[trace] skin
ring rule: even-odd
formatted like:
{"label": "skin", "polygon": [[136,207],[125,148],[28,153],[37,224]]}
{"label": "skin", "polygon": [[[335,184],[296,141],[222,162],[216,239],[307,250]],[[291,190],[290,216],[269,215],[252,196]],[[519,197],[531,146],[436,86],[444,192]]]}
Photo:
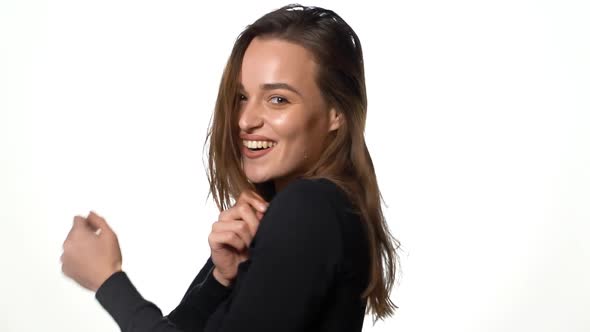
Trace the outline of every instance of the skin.
{"label": "skin", "polygon": [[[277,193],[320,156],[328,132],[339,129],[342,121],[340,114],[327,106],[314,79],[317,71],[317,65],[311,53],[301,46],[284,40],[257,37],[252,40],[243,58],[240,76],[242,99],[238,118],[240,133],[262,135],[278,143],[270,153],[255,159],[242,156],[243,171],[254,184],[273,180]],[[91,211],[87,217],[75,216],[73,226],[63,244],[62,272],[83,287],[95,292],[112,274],[122,270],[122,257],[117,237],[104,218]],[[223,285],[228,286],[236,276],[238,264],[248,258],[247,250],[268,204],[259,196],[251,192],[242,194],[234,206],[222,212],[213,224],[209,240],[212,258],[215,264],[213,275]],[[286,84],[297,92],[276,84]]]}
{"label": "skin", "polygon": [[[310,51],[297,44],[279,39],[263,39],[257,37],[252,40],[245,53],[241,70],[242,97],[239,119],[240,133],[262,135],[278,143],[270,152],[261,157],[252,159],[242,155],[243,169],[248,179],[254,183],[264,182],[270,180],[274,181],[276,191],[279,191],[296,176],[304,170],[320,155],[325,138],[330,131],[338,129],[341,124],[341,116],[336,110],[328,108],[315,81],[317,66]],[[285,88],[264,89],[264,84],[285,83],[294,88],[298,93]]]}
{"label": "skin", "polygon": [[87,217],[77,216],[74,217],[73,225],[63,244],[63,253],[60,259],[62,263],[62,272],[67,276],[75,281],[81,286],[87,289],[95,292],[104,281],[115,272],[122,270],[122,257],[117,237],[104,218],[91,211]]}
{"label": "skin", "polygon": [[[278,39],[255,37],[245,52],[240,73],[241,101],[238,122],[241,134],[250,134],[264,136],[277,143],[266,155],[256,158],[250,158],[242,153],[242,167],[249,180],[254,183],[273,181],[277,192],[281,190],[321,154],[326,137],[330,131],[338,129],[341,124],[341,116],[333,109],[328,108],[315,81],[317,66],[311,53],[297,44]],[[245,195],[246,199],[240,198],[237,204],[220,215],[219,221],[215,223],[209,241],[215,266],[212,274],[220,283],[226,286],[230,285],[237,273],[237,265],[248,258],[247,249],[265,210],[256,207],[262,198],[254,195]]]}

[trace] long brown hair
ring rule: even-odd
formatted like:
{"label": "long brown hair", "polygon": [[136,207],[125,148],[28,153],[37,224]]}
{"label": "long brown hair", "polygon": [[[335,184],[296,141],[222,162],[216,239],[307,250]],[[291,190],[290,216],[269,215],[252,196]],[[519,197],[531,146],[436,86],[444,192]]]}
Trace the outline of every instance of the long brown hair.
{"label": "long brown hair", "polygon": [[256,184],[250,183],[242,170],[237,116],[239,107],[238,79],[244,54],[250,42],[256,36],[282,39],[299,44],[312,53],[318,65],[316,81],[323,97],[329,105],[345,116],[339,129],[331,132],[328,143],[317,161],[301,178],[327,178],[343,189],[353,203],[355,210],[365,223],[369,240],[369,252],[371,259],[368,285],[361,296],[367,299],[367,311],[374,313],[373,323],[390,315],[398,308],[388,297],[394,284],[399,257],[396,250],[401,245],[390,233],[381,208],[381,197],[372,160],[364,140],[364,132],[367,110],[367,101],[362,50],[359,38],[350,26],[333,11],[317,7],[307,7],[296,4],[291,4],[266,14],[245,29],[237,38],[223,73],[214,111],[205,142],[210,139],[207,177],[210,185],[210,191],[220,211],[229,208],[243,190],[254,190],[266,198],[271,197],[273,189],[270,183]]}

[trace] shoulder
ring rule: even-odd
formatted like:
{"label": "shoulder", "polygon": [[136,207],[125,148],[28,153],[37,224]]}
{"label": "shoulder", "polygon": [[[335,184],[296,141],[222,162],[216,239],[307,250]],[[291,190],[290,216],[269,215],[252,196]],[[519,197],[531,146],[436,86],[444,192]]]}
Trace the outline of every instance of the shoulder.
{"label": "shoulder", "polygon": [[298,178],[289,183],[285,188],[277,193],[270,203],[266,214],[283,219],[297,219],[297,225],[291,225],[291,227],[313,227],[318,231],[324,230],[321,227],[328,227],[333,228],[338,227],[341,220],[347,218],[347,213],[352,209],[352,205],[342,189],[333,182],[325,178],[305,179],[307,178]]}
{"label": "shoulder", "polygon": [[[341,227],[342,209],[346,204],[342,193],[333,182],[325,179],[296,179],[276,194],[270,203],[268,209],[260,222],[259,228],[255,237],[259,248],[272,248],[272,250],[281,250],[281,248],[290,248],[284,250],[297,251],[309,250],[316,254],[321,253],[334,257],[338,256],[341,249],[342,232]],[[301,246],[302,242],[306,246]]]}
{"label": "shoulder", "polygon": [[320,210],[325,211],[332,210],[341,206],[343,207],[348,204],[343,191],[333,182],[325,178],[308,179],[302,178],[298,178],[289,183],[283,190],[277,193],[270,203],[270,205],[280,205],[283,207],[295,206],[299,207],[304,206],[317,206]]}
{"label": "shoulder", "polygon": [[321,179],[296,179],[291,182],[272,199],[260,223],[255,239],[258,247],[283,247],[287,246],[292,248],[296,244],[305,243],[307,247],[319,245],[336,247],[340,247],[340,215],[338,207],[338,194],[332,182]]}

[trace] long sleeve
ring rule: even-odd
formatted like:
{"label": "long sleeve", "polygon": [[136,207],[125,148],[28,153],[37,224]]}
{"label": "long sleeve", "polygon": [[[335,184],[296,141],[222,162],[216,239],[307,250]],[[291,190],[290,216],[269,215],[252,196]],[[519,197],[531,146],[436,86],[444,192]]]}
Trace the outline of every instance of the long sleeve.
{"label": "long sleeve", "polygon": [[222,313],[223,317],[216,326],[207,325],[206,332],[264,332],[269,331],[300,332],[313,330],[325,313],[324,308],[332,299],[335,281],[340,267],[342,247],[340,226],[338,222],[338,211],[342,206],[336,204],[332,194],[323,182],[306,180],[294,182],[277,194],[260,223],[256,236],[256,245],[251,251],[250,261],[243,279],[236,283],[236,291],[231,302]]}
{"label": "long sleeve", "polygon": [[[177,332],[181,331],[212,332],[262,332],[269,331],[296,332],[309,331],[318,324],[327,305],[334,305],[330,302],[336,295],[335,285],[342,268],[343,235],[340,223],[344,206],[341,200],[334,199],[334,187],[328,187],[325,182],[310,180],[297,180],[290,184],[275,196],[261,221],[249,250],[250,258],[240,265],[237,278],[229,289],[215,280],[207,264],[202,271],[205,276],[202,280],[197,277],[176,309],[164,318],[157,306],[142,298],[124,272],[119,272],[110,277],[98,290],[96,296],[100,303],[115,320],[123,332]],[[344,317],[334,314],[329,319],[341,322]]]}
{"label": "long sleeve", "polygon": [[212,313],[217,308],[221,301],[225,300],[231,292],[233,285],[227,287],[217,282],[212,273],[214,265],[210,256],[205,265],[195,278],[189,287],[179,305],[165,317],[181,329],[187,331],[200,331],[204,329],[205,324]]}
{"label": "long sleeve", "polygon": [[143,298],[124,271],[117,272],[110,276],[99,288],[96,292],[95,297],[101,305],[113,318],[123,332],[156,331],[185,331],[202,330],[208,318],[218,305],[231,293],[231,287],[226,287],[218,282],[211,273],[214,267],[210,257],[189,287],[179,305],[168,315],[163,317],[160,309],[153,303]]}

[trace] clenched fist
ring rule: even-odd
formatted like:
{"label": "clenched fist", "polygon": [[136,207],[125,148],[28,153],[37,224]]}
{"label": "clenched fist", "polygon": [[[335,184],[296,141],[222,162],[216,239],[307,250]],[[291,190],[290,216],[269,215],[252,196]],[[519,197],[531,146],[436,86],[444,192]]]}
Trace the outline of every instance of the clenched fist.
{"label": "clenched fist", "polygon": [[86,219],[81,216],[75,216],[73,225],[63,244],[63,253],[61,257],[62,265],[62,272],[67,276],[75,281],[83,287],[95,292],[102,284],[107,279],[113,274],[122,269],[122,257],[117,237],[104,219],[100,216],[91,211]]}
{"label": "clenched fist", "polygon": [[221,212],[217,221],[213,223],[211,232],[208,239],[211,250],[212,261],[215,266],[213,274],[216,279],[225,286],[229,286],[236,276],[238,264],[248,259],[248,248],[258,228],[259,223],[269,204],[263,198],[253,191],[248,190],[241,193],[235,205],[228,209]]}

